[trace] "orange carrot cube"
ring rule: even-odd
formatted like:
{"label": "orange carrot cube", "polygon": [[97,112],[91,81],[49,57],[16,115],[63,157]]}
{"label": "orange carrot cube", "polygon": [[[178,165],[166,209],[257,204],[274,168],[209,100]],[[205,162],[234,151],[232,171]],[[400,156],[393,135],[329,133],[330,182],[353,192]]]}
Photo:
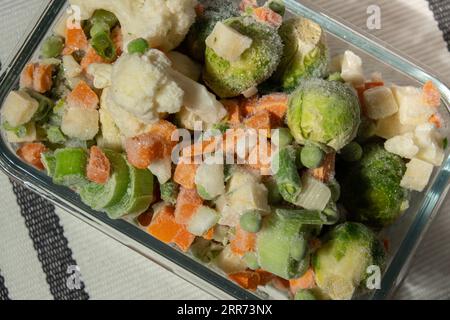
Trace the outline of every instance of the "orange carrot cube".
{"label": "orange carrot cube", "polygon": [[97,95],[89,86],[86,82],[80,81],[70,94],[67,97],[67,102],[70,107],[78,107],[92,109],[97,109],[99,104],[99,99]]}
{"label": "orange carrot cube", "polygon": [[175,218],[177,223],[185,225],[189,223],[192,218],[197,211],[203,204],[203,199],[200,197],[195,189],[187,189],[181,186],[177,200],[175,214]]}

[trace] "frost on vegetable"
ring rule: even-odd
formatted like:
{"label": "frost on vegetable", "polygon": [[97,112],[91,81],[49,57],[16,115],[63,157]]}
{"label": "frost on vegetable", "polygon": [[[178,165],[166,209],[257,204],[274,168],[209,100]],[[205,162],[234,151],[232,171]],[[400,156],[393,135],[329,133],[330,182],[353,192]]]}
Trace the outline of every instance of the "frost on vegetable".
{"label": "frost on vegetable", "polygon": [[411,125],[415,126],[420,124],[427,123],[429,118],[435,113],[435,109],[428,106],[423,102],[422,90],[418,88],[412,87],[402,87],[394,86],[392,90],[396,99],[397,103],[399,107],[399,120],[402,125]]}
{"label": "frost on vegetable", "polygon": [[331,63],[330,68],[332,72],[340,72],[342,79],[346,82],[356,86],[363,84],[365,80],[363,70],[363,66],[362,59],[357,55],[351,51],[347,50],[343,54],[333,58]]}
{"label": "frost on vegetable", "polygon": [[401,186],[407,189],[416,191],[421,192],[425,189],[428,184],[432,174],[433,170],[433,165],[421,160],[417,159],[413,159],[406,165],[407,169],[406,172],[401,182]]}
{"label": "frost on vegetable", "polygon": [[419,153],[419,148],[415,144],[414,137],[414,133],[409,133],[401,136],[397,136],[390,139],[385,142],[385,149],[389,152],[398,155],[403,158],[411,159]]}
{"label": "frost on vegetable", "polygon": [[359,288],[365,288],[365,282],[369,275],[367,268],[370,266],[376,266],[383,270],[385,263],[385,254],[382,246],[372,231],[363,225],[358,223],[345,223],[334,228],[330,233],[326,235],[324,244],[313,256],[312,263],[315,274],[315,279],[318,286],[325,295],[334,300],[350,300]]}
{"label": "frost on vegetable", "polygon": [[378,227],[384,227],[392,224],[400,217],[404,210],[408,195],[407,191],[400,186],[400,184],[406,169],[404,162],[400,157],[389,152],[384,149],[383,145],[377,144],[371,144],[364,147],[364,156],[359,162],[351,164],[347,170],[338,172],[342,173],[340,180],[342,184],[342,200],[344,205],[351,215],[361,222]]}
{"label": "frost on vegetable", "polygon": [[364,94],[365,109],[367,116],[371,119],[375,120],[384,119],[388,117],[393,115],[398,112],[399,108],[392,92],[390,88],[384,87],[377,87],[365,91]]}
{"label": "frost on vegetable", "polygon": [[308,141],[321,144],[332,148],[337,151],[341,149],[356,137],[360,123],[360,108],[358,100],[353,90],[348,86],[339,82],[333,82],[317,79],[311,79],[303,82],[295,92],[291,95],[289,103],[288,120],[288,125],[293,135],[298,143],[304,144]]}
{"label": "frost on vegetable", "polygon": [[282,58],[274,77],[274,81],[278,82],[285,91],[291,92],[299,85],[302,79],[309,78],[322,78],[328,73],[328,66],[329,54],[325,39],[325,35],[321,27],[317,24],[305,18],[298,17],[285,21],[279,30],[279,33],[284,45],[284,50]]}
{"label": "frost on vegetable", "polygon": [[241,17],[237,18],[233,18],[223,21],[223,24],[235,30],[240,34],[252,40],[251,47],[245,50],[237,61],[231,62],[222,58],[210,47],[206,48],[204,79],[207,84],[219,97],[224,98],[236,97],[244,92],[268,79],[273,73],[278,65],[281,58],[283,45],[281,39],[272,27],[256,21],[250,17]]}

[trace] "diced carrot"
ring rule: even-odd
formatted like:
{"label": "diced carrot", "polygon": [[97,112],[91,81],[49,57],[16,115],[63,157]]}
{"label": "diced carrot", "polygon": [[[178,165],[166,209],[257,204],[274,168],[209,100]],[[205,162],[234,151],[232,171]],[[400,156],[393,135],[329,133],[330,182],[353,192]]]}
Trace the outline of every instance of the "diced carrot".
{"label": "diced carrot", "polygon": [[437,129],[442,128],[442,121],[440,117],[438,116],[440,115],[435,114],[433,115],[429,118],[429,123],[434,124]]}
{"label": "diced carrot", "polygon": [[252,8],[257,8],[258,6],[257,0],[242,0],[239,7],[242,12],[245,12],[247,9]]}
{"label": "diced carrot", "polygon": [[33,63],[29,63],[24,69],[21,74],[20,81],[20,87],[23,88],[28,88],[32,89],[33,87],[33,82],[35,65]]}
{"label": "diced carrot", "polygon": [[80,28],[74,27],[72,28],[66,28],[66,37],[65,48],[63,52],[64,55],[69,55],[76,51],[81,50],[85,51],[88,47],[88,41],[86,35],[81,27]]}
{"label": "diced carrot", "polygon": [[33,79],[33,89],[38,92],[40,93],[44,93],[50,90],[52,86],[53,82],[52,78],[53,70],[53,66],[49,64],[39,64],[34,68]]}
{"label": "diced carrot", "polygon": [[273,27],[277,28],[281,26],[283,20],[282,16],[267,7],[258,7],[253,10],[253,15],[255,16],[256,20],[266,23]]}
{"label": "diced carrot", "polygon": [[243,271],[245,272],[240,272],[228,275],[230,279],[238,284],[245,289],[250,290],[256,290],[258,286],[260,283],[260,276],[257,272],[249,271]]}
{"label": "diced carrot", "polygon": [[258,111],[247,119],[246,119],[244,123],[246,127],[251,128],[258,130],[267,130],[267,134],[271,131],[272,127],[271,116],[270,112],[266,110],[261,110],[259,111]]}
{"label": "diced carrot", "polygon": [[260,278],[260,285],[264,286],[271,282],[275,277],[275,275],[262,269],[259,269],[255,271],[259,274]]}
{"label": "diced carrot", "polygon": [[116,54],[119,58],[122,55],[123,51],[123,37],[122,30],[120,26],[116,26],[111,32],[111,38],[116,50]]}
{"label": "diced carrot", "polygon": [[47,148],[41,143],[26,143],[18,149],[17,154],[18,156],[26,162],[41,170],[44,170],[44,166],[41,161],[41,154],[47,151]]}
{"label": "diced carrot", "polygon": [[318,238],[311,238],[309,242],[309,246],[312,252],[313,252],[319,249],[322,245],[322,243],[320,239]]}
{"label": "diced carrot", "polygon": [[149,227],[152,221],[153,217],[153,213],[151,212],[145,212],[137,217],[137,220],[140,226],[145,227]]}
{"label": "diced carrot", "polygon": [[195,189],[187,189],[181,186],[177,200],[175,214],[176,222],[180,224],[188,224],[193,216],[197,211],[199,207],[201,207],[203,203],[203,199],[200,197]]}
{"label": "diced carrot", "polygon": [[213,227],[202,237],[207,240],[212,240],[214,236],[215,231],[215,227]]}
{"label": "diced carrot", "polygon": [[285,116],[287,112],[288,108],[288,99],[289,101],[288,95],[281,93],[275,93],[268,95],[264,96],[258,100],[256,107],[257,110],[266,110],[270,112],[272,119],[272,125],[279,126],[283,124]]}
{"label": "diced carrot", "polygon": [[151,135],[157,136],[161,138],[161,142],[163,143],[165,148],[164,153],[165,156],[170,156],[174,147],[177,145],[177,141],[174,141],[173,137],[177,131],[177,127],[169,121],[161,120],[156,123],[150,128],[149,133]]}
{"label": "diced carrot", "polygon": [[335,174],[336,153],[331,153],[327,154],[321,167],[311,170],[311,173],[313,177],[325,183],[331,181]]}
{"label": "diced carrot", "polygon": [[67,97],[67,102],[69,106],[74,107],[78,107],[92,109],[97,109],[99,104],[99,99],[97,95],[89,86],[86,82],[80,81],[77,85]]}
{"label": "diced carrot", "polygon": [[283,291],[289,291],[290,289],[290,285],[289,281],[280,277],[276,276],[275,277],[272,281],[273,286],[277,289]]}
{"label": "diced carrot", "polygon": [[367,90],[378,87],[382,87],[386,84],[382,81],[374,81],[370,82],[366,82],[364,86],[365,88],[365,90]]}
{"label": "diced carrot", "polygon": [[106,184],[110,178],[111,165],[109,160],[103,151],[97,146],[93,146],[90,150],[90,155],[88,164],[87,169],[87,177],[89,181],[99,184]]}
{"label": "diced carrot", "polygon": [[88,66],[95,63],[106,63],[108,62],[99,55],[97,53],[92,47],[88,47],[87,51],[80,64],[83,70],[87,70]]}
{"label": "diced carrot", "polygon": [[259,100],[259,96],[257,95],[256,95],[249,98],[242,98],[240,101],[241,116],[243,117],[247,117],[253,114],[257,111],[257,108],[256,107]]}
{"label": "diced carrot", "polygon": [[174,177],[174,181],[182,186],[187,189],[193,189],[196,187],[195,182],[195,178],[198,166],[197,164],[193,163],[187,163],[190,161],[185,161],[181,160],[179,164],[177,166],[175,170]]}
{"label": "diced carrot", "polygon": [[231,100],[223,100],[222,103],[225,107],[228,113],[228,123],[232,125],[233,126],[237,126],[241,124],[241,119],[242,117],[240,104],[238,100],[234,99],[229,99]]}
{"label": "diced carrot", "polygon": [[316,287],[315,276],[314,272],[312,268],[310,268],[303,276],[297,279],[293,279],[289,280],[291,292],[295,295],[299,290],[303,290],[312,289]]}
{"label": "diced carrot", "polygon": [[423,99],[426,104],[427,105],[431,107],[437,108],[440,106],[441,102],[441,96],[440,92],[437,87],[436,87],[432,81],[429,81],[424,85],[423,90]]}
{"label": "diced carrot", "polygon": [[139,169],[147,169],[154,161],[162,159],[164,152],[164,145],[161,140],[161,138],[148,133],[139,136],[127,139],[125,144],[125,148],[128,160],[133,166]]}
{"label": "diced carrot", "polygon": [[177,245],[181,250],[186,251],[188,250],[195,239],[195,236],[189,233],[184,225],[179,224],[175,221],[174,208],[170,206],[166,206],[157,212],[148,228],[148,232],[153,236],[159,240],[163,242],[168,244],[173,243]]}
{"label": "diced carrot", "polygon": [[236,233],[234,237],[230,242],[232,252],[241,256],[242,256],[246,253],[251,252],[255,250],[256,242],[256,234],[254,233],[250,233],[244,230],[239,226],[237,226],[236,229]]}
{"label": "diced carrot", "polygon": [[383,245],[386,252],[389,252],[390,248],[390,241],[387,239],[383,239]]}
{"label": "diced carrot", "polygon": [[214,138],[210,138],[212,139],[202,139],[194,144],[183,149],[181,154],[183,158],[191,158],[207,154],[211,154],[215,152],[219,147],[220,143],[221,142]]}

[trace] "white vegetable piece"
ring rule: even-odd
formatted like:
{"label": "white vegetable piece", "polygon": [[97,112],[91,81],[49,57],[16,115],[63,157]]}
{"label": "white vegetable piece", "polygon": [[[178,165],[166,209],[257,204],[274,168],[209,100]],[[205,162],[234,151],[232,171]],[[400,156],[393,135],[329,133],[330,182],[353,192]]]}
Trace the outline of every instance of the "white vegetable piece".
{"label": "white vegetable piece", "polygon": [[33,117],[37,111],[40,104],[28,94],[22,91],[12,91],[8,96],[5,101],[1,112],[3,120],[9,122],[7,123],[13,127],[17,127],[25,124],[29,122]]}
{"label": "white vegetable piece", "polygon": [[399,108],[392,92],[391,89],[383,86],[384,87],[378,87],[367,90],[364,93],[364,97],[367,115],[370,119],[377,120],[384,119],[397,113]]}
{"label": "white vegetable piece", "polygon": [[308,175],[305,175],[302,180],[303,184],[303,189],[296,203],[297,205],[302,207],[308,210],[314,210],[323,211],[328,204],[331,198],[331,190],[323,183],[312,177]]}
{"label": "white vegetable piece", "polygon": [[77,77],[81,74],[83,70],[79,63],[76,61],[72,55],[64,55],[62,59],[63,60],[63,64],[64,72],[66,77],[71,78]]}
{"label": "white vegetable piece", "polygon": [[419,147],[415,145],[414,137],[414,133],[408,133],[403,135],[394,137],[390,139],[385,142],[385,148],[387,151],[400,156],[400,157],[410,159],[414,158],[419,152]]}
{"label": "white vegetable piece", "polygon": [[400,122],[400,117],[399,112],[385,119],[378,120],[375,135],[376,135],[385,139],[389,139],[399,135],[402,135],[409,132],[413,132],[416,126],[412,125],[405,125]]}
{"label": "white vegetable piece", "polygon": [[247,270],[247,264],[242,257],[236,254],[232,251],[229,245],[224,248],[224,249],[214,261],[217,266],[227,274],[231,274]]}
{"label": "white vegetable piece", "polygon": [[433,170],[433,165],[421,160],[417,159],[412,159],[410,163],[407,164],[407,169],[405,174],[401,182],[401,186],[407,189],[416,191],[421,192],[425,189],[428,184],[432,174]]}
{"label": "white vegetable piece", "polygon": [[210,164],[202,163],[198,168],[196,173],[195,182],[199,191],[200,195],[207,200],[211,200],[225,193],[224,172],[224,165],[218,164]]}
{"label": "white vegetable piece", "polygon": [[82,75],[75,77],[67,77],[66,80],[70,88],[71,89],[73,90],[81,81],[88,82],[86,78]]}
{"label": "white vegetable piece", "polygon": [[98,139],[99,146],[106,149],[110,149],[120,151],[123,149],[122,142],[122,137],[118,128],[109,112],[104,108],[100,108],[99,113],[100,117],[101,129],[102,134],[101,139]]}
{"label": "white vegetable piece", "polygon": [[416,126],[428,122],[429,118],[434,114],[435,110],[427,106],[423,103],[422,94],[422,90],[418,88],[412,87],[402,87],[394,86],[392,89],[395,98],[399,107],[399,117],[401,124],[406,125],[412,125]]}
{"label": "white vegetable piece", "polygon": [[420,150],[416,157],[420,159],[436,166],[440,166],[443,162],[445,157],[445,152],[442,146],[442,140],[443,138],[434,125],[429,123],[425,123],[416,127],[415,134],[414,133],[416,143],[420,148]]}
{"label": "white vegetable piece", "polygon": [[11,143],[18,143],[33,142],[37,140],[37,136],[36,127],[34,122],[29,122],[26,126],[27,133],[26,135],[22,137],[18,137],[15,133],[10,131],[6,131],[6,136],[7,140]]}
{"label": "white vegetable piece", "polygon": [[206,87],[194,81],[180,73],[172,69],[170,72],[173,78],[181,89],[186,93],[184,96],[183,105],[205,122],[209,124],[215,124],[221,121],[227,114],[227,112],[223,105],[216,99],[216,96],[209,92]]}
{"label": "white vegetable piece", "polygon": [[207,128],[208,126],[201,118],[194,113],[188,109],[184,107],[182,107],[180,111],[176,116],[178,121],[180,125],[180,127],[190,130],[194,131],[196,128],[196,123],[200,123],[202,126],[202,128]]}
{"label": "white vegetable piece", "polygon": [[242,95],[246,98],[250,98],[254,96],[258,93],[258,89],[255,85],[254,87],[250,87],[252,88],[245,90],[247,91],[242,92]]}
{"label": "white vegetable piece", "polygon": [[154,176],[156,176],[160,184],[164,184],[168,182],[171,178],[172,174],[172,161],[170,157],[167,157],[167,158],[155,161],[149,166],[149,170],[151,171]]}
{"label": "white vegetable piece", "polygon": [[217,211],[206,206],[201,206],[196,212],[190,221],[187,228],[190,233],[198,236],[202,236],[206,233],[213,227],[216,225],[220,217]]}
{"label": "white vegetable piece", "polygon": [[54,34],[64,38],[66,37],[66,31],[68,23],[73,22],[71,23],[76,22],[72,19],[72,14],[66,11],[61,17],[60,19],[54,27],[53,30]]}
{"label": "white vegetable piece", "polygon": [[72,108],[67,108],[62,118],[61,129],[63,133],[72,138],[83,140],[90,140],[94,138],[97,134],[99,130],[99,113],[97,110],[93,109],[74,107],[70,107]]}
{"label": "white vegetable piece", "polygon": [[202,67],[197,63],[187,56],[181,53],[173,51],[166,54],[172,63],[172,68],[189,78],[197,82],[200,78],[202,70]]}
{"label": "white vegetable piece", "polygon": [[338,56],[333,59],[331,69],[334,71],[340,71],[342,79],[346,82],[350,83],[356,86],[363,84],[365,80],[363,70],[363,64],[361,58],[351,51],[347,50],[343,55]]}
{"label": "white vegetable piece", "polygon": [[434,143],[429,146],[424,148],[421,148],[419,152],[416,157],[431,164],[435,166],[441,166],[445,158],[445,153],[443,149],[436,143]]}
{"label": "white vegetable piece", "polygon": [[228,26],[221,22],[218,22],[215,26],[213,30],[206,40],[206,45],[212,49],[217,55],[226,60],[230,62],[236,62],[246,50],[252,46],[253,40],[246,36],[241,34],[233,28]]}
{"label": "white vegetable piece", "polygon": [[96,63],[89,65],[87,69],[87,73],[93,77],[93,84],[95,88],[99,89],[103,89],[108,87],[111,86],[112,82],[111,77],[113,68],[111,64],[99,63]]}

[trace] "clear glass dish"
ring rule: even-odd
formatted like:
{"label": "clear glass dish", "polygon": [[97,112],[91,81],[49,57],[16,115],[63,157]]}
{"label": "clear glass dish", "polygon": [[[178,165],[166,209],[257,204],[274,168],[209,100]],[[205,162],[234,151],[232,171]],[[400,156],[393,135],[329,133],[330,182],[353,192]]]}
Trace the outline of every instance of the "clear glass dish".
{"label": "clear glass dish", "polygon": [[[271,291],[254,293],[247,291],[230,281],[219,272],[198,262],[191,257],[151,237],[148,233],[125,220],[110,220],[106,215],[93,211],[82,203],[77,195],[70,190],[53,184],[47,176],[24,163],[16,155],[2,134],[0,141],[0,168],[8,175],[77,217],[134,250],[202,289],[221,299],[275,299],[283,297]],[[382,73],[384,78],[389,82],[404,85],[420,86],[427,81],[431,80],[437,85],[443,97],[441,111],[445,123],[450,123],[450,91],[447,86],[423,67],[403,56],[371,36],[364,34],[320,9],[304,1],[285,0],[289,14],[304,16],[322,25],[327,30],[332,56],[349,48],[362,57],[367,74],[377,71]],[[443,165],[435,170],[433,177],[426,192],[412,194],[410,208],[396,224],[383,231],[383,236],[390,241],[390,246],[388,266],[383,276],[381,289],[362,298],[371,299],[389,299],[406,275],[412,256],[448,192],[450,175],[450,160],[448,151]],[[29,60],[33,58],[42,41],[51,31],[52,27],[68,6],[67,1],[53,0],[46,4],[25,39],[8,62],[4,64],[5,69],[0,78],[0,106],[11,90],[17,89],[20,72]]]}

